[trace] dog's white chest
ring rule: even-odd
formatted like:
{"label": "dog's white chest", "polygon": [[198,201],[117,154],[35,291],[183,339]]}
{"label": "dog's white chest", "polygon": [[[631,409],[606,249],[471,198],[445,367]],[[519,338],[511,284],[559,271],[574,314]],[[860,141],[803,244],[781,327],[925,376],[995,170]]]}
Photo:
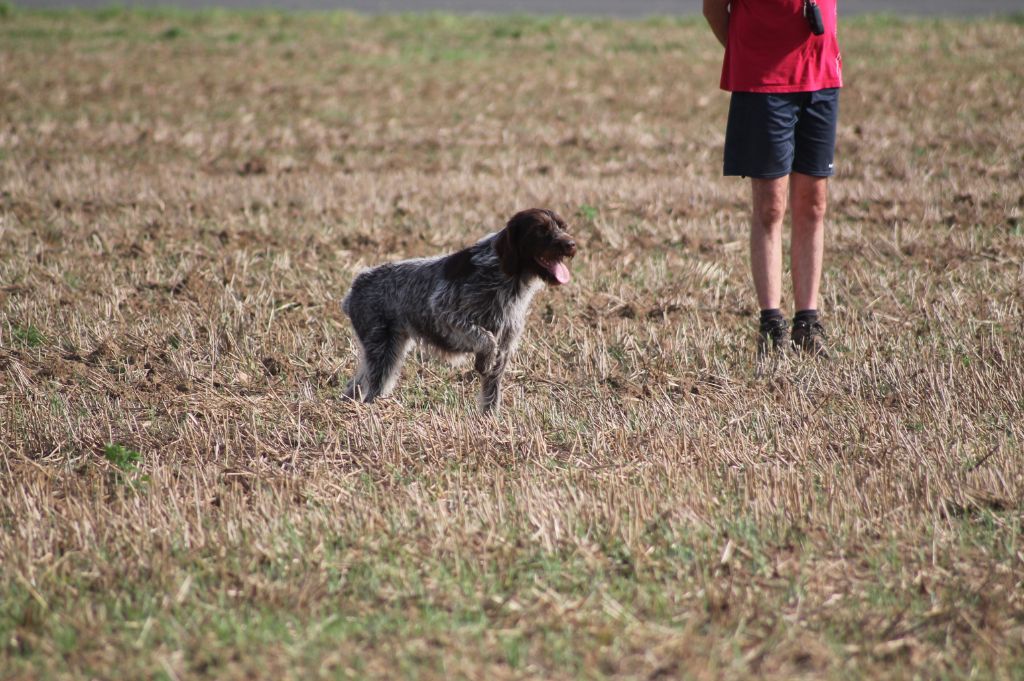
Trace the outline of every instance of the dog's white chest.
{"label": "dog's white chest", "polygon": [[518,295],[508,302],[506,309],[506,324],[518,332],[523,328],[533,298],[544,284],[538,280],[534,280],[523,290]]}

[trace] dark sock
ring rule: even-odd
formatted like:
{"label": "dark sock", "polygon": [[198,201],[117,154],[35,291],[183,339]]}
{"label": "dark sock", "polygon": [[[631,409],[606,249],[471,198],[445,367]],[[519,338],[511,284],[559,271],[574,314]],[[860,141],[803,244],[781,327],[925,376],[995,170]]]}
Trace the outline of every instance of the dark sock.
{"label": "dark sock", "polygon": [[809,324],[812,324],[817,321],[819,317],[817,309],[807,309],[803,310],[797,311],[794,317],[794,323],[805,322]]}
{"label": "dark sock", "polygon": [[780,309],[777,308],[773,309],[763,309],[760,313],[760,323],[763,324],[766,322],[773,320],[784,320],[784,317]]}

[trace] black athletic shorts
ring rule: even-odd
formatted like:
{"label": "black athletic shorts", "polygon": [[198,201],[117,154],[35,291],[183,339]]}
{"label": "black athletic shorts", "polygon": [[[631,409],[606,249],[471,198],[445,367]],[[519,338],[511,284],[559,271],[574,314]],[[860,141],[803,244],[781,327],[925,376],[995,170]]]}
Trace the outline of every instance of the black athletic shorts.
{"label": "black athletic shorts", "polygon": [[764,93],[736,92],[732,94],[726,133],[724,160],[724,175],[771,179],[785,176],[794,171],[811,176],[828,177],[834,174],[834,154],[839,106],[839,88],[830,88],[812,92],[786,93]]}

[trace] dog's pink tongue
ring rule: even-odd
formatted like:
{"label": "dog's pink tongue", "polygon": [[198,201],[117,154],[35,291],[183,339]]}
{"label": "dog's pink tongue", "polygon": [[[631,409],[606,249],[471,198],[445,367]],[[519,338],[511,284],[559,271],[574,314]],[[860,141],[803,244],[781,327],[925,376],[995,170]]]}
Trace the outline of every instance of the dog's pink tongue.
{"label": "dog's pink tongue", "polygon": [[560,285],[567,283],[571,280],[571,275],[569,269],[563,262],[559,261],[552,266],[552,273]]}

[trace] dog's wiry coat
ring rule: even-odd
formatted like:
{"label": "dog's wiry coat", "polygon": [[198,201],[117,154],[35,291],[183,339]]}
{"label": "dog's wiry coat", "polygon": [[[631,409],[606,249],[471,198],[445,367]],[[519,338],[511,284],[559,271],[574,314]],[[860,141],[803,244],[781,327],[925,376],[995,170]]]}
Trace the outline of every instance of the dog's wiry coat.
{"label": "dog's wiry coat", "polygon": [[[567,280],[568,270],[557,263],[575,253],[575,245],[562,230],[565,222],[549,211],[526,211],[517,215],[504,231],[485,237],[471,247],[450,255],[384,264],[358,274],[341,306],[350,318],[360,347],[360,363],[345,392],[347,397],[368,402],[388,393],[396,384],[404,356],[413,340],[420,340],[449,355],[472,354],[475,358],[475,369],[484,377],[479,406],[486,412],[499,405],[501,377],[523,331],[530,302],[546,280],[556,283],[544,268],[561,267]],[[528,244],[515,220],[529,212],[534,220],[551,221],[552,236],[540,246]],[[542,256],[526,252],[532,247],[540,253],[554,253],[555,265],[536,266],[532,261]]]}

